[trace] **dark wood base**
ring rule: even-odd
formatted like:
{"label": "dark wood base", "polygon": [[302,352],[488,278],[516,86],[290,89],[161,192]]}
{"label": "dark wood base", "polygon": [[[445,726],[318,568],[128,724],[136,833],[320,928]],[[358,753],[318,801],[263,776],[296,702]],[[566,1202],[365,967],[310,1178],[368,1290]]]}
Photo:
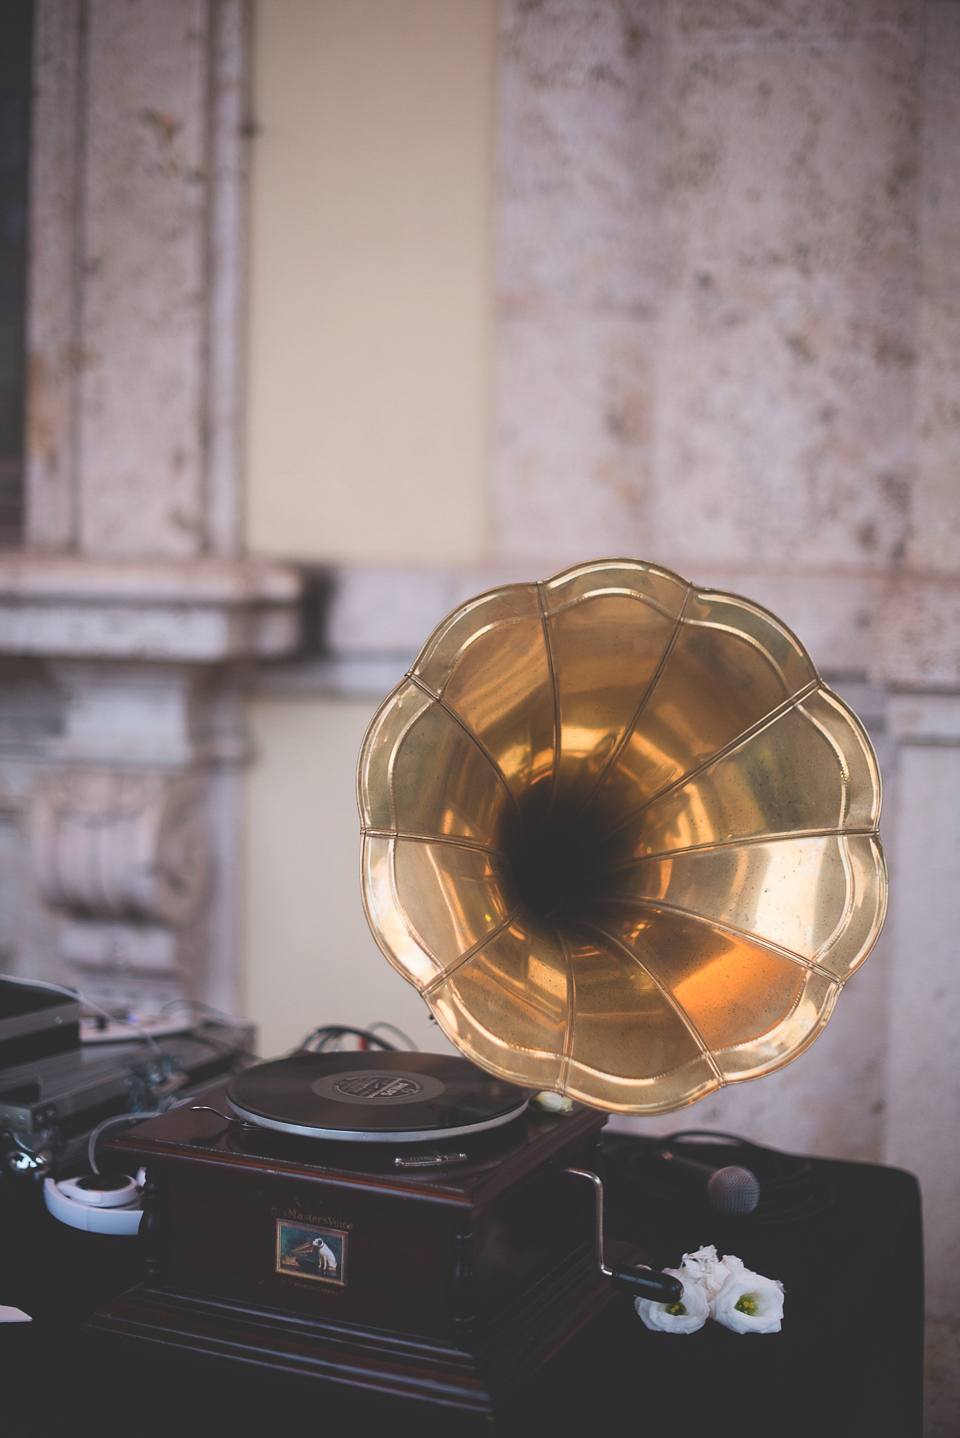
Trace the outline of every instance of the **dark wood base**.
{"label": "dark wood base", "polygon": [[112,1300],[87,1321],[87,1330],[102,1340],[122,1340],[246,1363],[394,1398],[419,1400],[487,1417],[605,1307],[612,1295],[612,1286],[595,1271],[590,1255],[585,1253],[545,1279],[483,1331],[462,1333],[458,1346],[361,1327],[318,1320],[142,1284]]}

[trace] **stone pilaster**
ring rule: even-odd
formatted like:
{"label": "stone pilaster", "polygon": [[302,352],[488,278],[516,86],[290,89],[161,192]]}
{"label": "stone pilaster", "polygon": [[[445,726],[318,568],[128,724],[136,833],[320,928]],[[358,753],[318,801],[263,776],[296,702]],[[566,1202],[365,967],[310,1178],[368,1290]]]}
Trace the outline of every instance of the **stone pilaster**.
{"label": "stone pilaster", "polygon": [[[185,994],[228,1009],[237,1007],[238,774],[247,754],[237,667],[288,653],[299,644],[299,576],[283,565],[259,565],[240,557],[240,436],[249,20],[247,0],[37,0],[31,169],[27,529],[25,550],[0,557],[0,664],[11,681],[0,703],[0,885],[18,896],[0,940],[8,967],[25,974],[68,976],[96,998],[146,1011]],[[18,724],[19,706],[42,708],[44,726]]]}

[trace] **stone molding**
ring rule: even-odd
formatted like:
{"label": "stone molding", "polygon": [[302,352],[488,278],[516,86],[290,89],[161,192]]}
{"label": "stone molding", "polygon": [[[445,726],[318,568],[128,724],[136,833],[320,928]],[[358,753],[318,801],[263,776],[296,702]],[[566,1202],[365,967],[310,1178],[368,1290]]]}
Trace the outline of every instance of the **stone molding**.
{"label": "stone molding", "polygon": [[887,726],[891,739],[904,746],[960,747],[960,694],[913,690],[895,690],[889,694],[887,705]]}
{"label": "stone molding", "polygon": [[78,556],[25,553],[0,555],[0,654],[215,663],[241,659],[274,657],[294,650],[299,642],[300,576],[291,567],[239,559],[203,558],[184,561],[90,559]]}
{"label": "stone molding", "polygon": [[[868,679],[883,688],[960,691],[960,577],[910,572],[812,570],[702,562],[693,567],[667,553],[641,555],[680,573],[697,585],[742,594],[764,605],[794,629],[823,673]],[[571,555],[457,568],[346,566],[329,571],[328,598],[316,633],[306,635],[307,648],[322,657],[270,665],[248,676],[252,689],[269,693],[384,694],[397,682],[437,624],[457,605],[490,588],[509,583],[544,578],[579,560],[603,556]]]}
{"label": "stone molding", "polygon": [[117,768],[125,771],[170,772],[184,768],[235,768],[249,757],[235,675],[229,666],[89,661],[53,660],[46,666],[61,695],[61,724],[58,732],[48,740],[46,752],[49,763],[81,769]]}

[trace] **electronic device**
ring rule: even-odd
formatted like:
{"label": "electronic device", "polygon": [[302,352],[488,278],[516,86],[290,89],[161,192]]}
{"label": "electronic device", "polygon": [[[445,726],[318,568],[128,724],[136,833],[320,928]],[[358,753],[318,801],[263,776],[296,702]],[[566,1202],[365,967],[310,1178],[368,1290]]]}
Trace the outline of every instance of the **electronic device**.
{"label": "electronic device", "polygon": [[96,1046],[78,1045],[69,1051],[0,1071],[0,1181],[12,1175],[65,1177],[86,1164],[89,1138],[97,1126],[114,1117],[158,1110],[188,1095],[199,1095],[251,1060],[254,1030],[250,1024],[215,1021],[202,1023],[186,1033],[148,1041],[127,1036],[123,1041]]}
{"label": "electronic device", "polygon": [[129,1041],[135,1032],[142,1037],[156,1039],[189,1031],[195,1026],[195,1017],[182,1014],[169,1016],[165,1015],[139,1018],[134,1023],[127,1019],[116,1019],[105,1013],[80,1019],[80,1041],[84,1044],[102,1045]]}
{"label": "electronic device", "polygon": [[81,1009],[80,995],[58,987],[0,978],[0,1070],[37,1061],[69,1050],[78,1046]]}
{"label": "electronic device", "polygon": [[[614,1195],[612,1217],[617,1234],[634,1234],[642,1218],[657,1231],[657,1243],[650,1243],[657,1253],[671,1253],[673,1226],[701,1229],[720,1245],[728,1242],[733,1250],[744,1241],[744,1228],[754,1231],[774,1225],[801,1223],[824,1212],[833,1202],[832,1190],[808,1159],[754,1143],[736,1135],[709,1130],[683,1130],[660,1139],[614,1134],[604,1138],[604,1159]],[[713,1172],[729,1167],[741,1167],[755,1178],[758,1194],[757,1206],[749,1210],[732,1206],[717,1210],[708,1195],[702,1171]],[[692,1178],[671,1161],[663,1162],[664,1150],[698,1165]]]}
{"label": "electronic device", "polygon": [[741,1165],[711,1165],[667,1146],[654,1145],[649,1155],[650,1181],[653,1186],[661,1188],[665,1185],[675,1191],[705,1200],[716,1212],[728,1214],[748,1214],[755,1211],[760,1201],[761,1188],[756,1173]]}
{"label": "electronic device", "polygon": [[[147,1282],[107,1304],[89,1321],[93,1333],[232,1358],[487,1414],[610,1300],[614,1281],[674,1302],[670,1278],[605,1245],[598,1138],[608,1112],[655,1113],[681,1107],[727,1083],[770,1073],[810,1045],[829,1017],[843,982],[869,952],[882,924],[887,881],[877,831],[881,791],[874,753],[858,719],[826,687],[788,628],[750,600],[698,589],[655,565],[613,559],[571,569],[540,585],[510,585],[465,603],[441,624],[372,722],[359,759],[363,896],[370,927],[389,962],[415,986],[463,1058],[405,1054],[295,1055],[248,1070],[195,1106],[182,1106],[106,1141],[119,1168],[146,1168],[141,1233],[149,1260]],[[539,1089],[571,1097],[571,1112],[547,1114],[523,1103]]]}
{"label": "electronic device", "polygon": [[749,1214],[757,1208],[760,1197],[760,1185],[755,1173],[740,1165],[728,1165],[715,1167],[685,1158],[667,1150],[662,1153],[662,1161],[670,1163],[686,1177],[704,1190],[711,1206],[718,1212],[726,1213]]}

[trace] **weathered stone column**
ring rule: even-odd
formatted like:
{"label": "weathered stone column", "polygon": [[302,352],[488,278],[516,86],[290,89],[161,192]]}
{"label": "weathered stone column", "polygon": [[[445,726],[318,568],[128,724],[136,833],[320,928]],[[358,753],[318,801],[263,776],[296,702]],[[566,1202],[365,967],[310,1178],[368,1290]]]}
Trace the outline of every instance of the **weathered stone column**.
{"label": "weathered stone column", "polygon": [[919,693],[896,693],[890,700],[890,728],[900,747],[900,790],[898,823],[891,843],[896,880],[896,903],[891,913],[893,959],[888,1022],[888,1068],[885,1155],[888,1160],[918,1174],[923,1188],[929,1264],[927,1298],[929,1312],[933,1318],[953,1317],[960,1309],[960,1166],[953,1137],[960,1125],[960,1079],[957,1074],[957,1053],[960,1048],[960,988],[957,972],[960,921],[960,694]]}
{"label": "weathered stone column", "polygon": [[[299,576],[283,566],[251,563],[240,554],[240,428],[248,20],[246,0],[40,0],[36,8],[35,89],[32,129],[27,531],[25,550],[0,562],[0,804],[13,819],[11,842],[0,848],[0,876],[17,896],[3,939],[14,970],[51,976],[59,969],[97,999],[147,1011],[184,994],[230,1009],[237,1005],[238,774],[246,756],[237,668],[297,648]],[[30,703],[41,707],[45,726],[28,734],[16,717]]]}

